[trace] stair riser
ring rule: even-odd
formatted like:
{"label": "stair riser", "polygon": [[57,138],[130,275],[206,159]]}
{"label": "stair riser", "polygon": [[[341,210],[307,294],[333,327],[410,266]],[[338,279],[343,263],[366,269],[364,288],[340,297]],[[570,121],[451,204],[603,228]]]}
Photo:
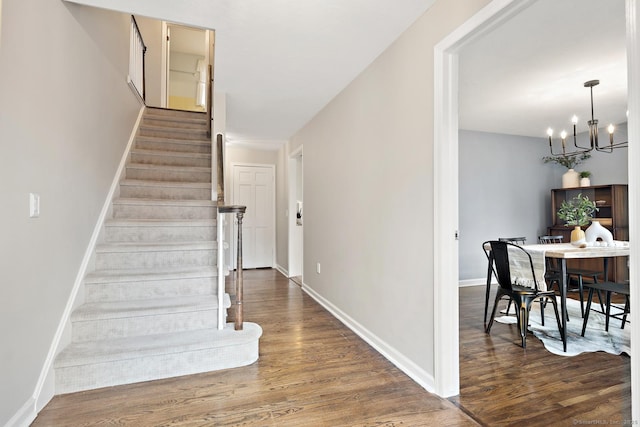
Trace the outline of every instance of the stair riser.
{"label": "stair riser", "polygon": [[210,155],[203,154],[199,157],[192,157],[174,156],[158,153],[141,153],[131,152],[131,161],[134,163],[151,164],[158,165],[194,167],[209,167],[211,163]]}
{"label": "stair riser", "polygon": [[215,207],[189,206],[191,207],[177,206],[138,205],[134,204],[114,204],[113,209],[113,216],[117,219],[211,219],[216,217]]}
{"label": "stair riser", "polygon": [[181,129],[161,127],[150,127],[142,125],[140,128],[139,135],[144,136],[166,138],[173,138],[187,140],[205,140],[208,138],[206,130]]}
{"label": "stair riser", "polygon": [[207,127],[206,120],[187,119],[183,120],[149,116],[143,117],[143,126],[147,127],[157,127],[171,129],[189,129],[207,133]]}
{"label": "stair riser", "polygon": [[206,119],[207,116],[206,113],[189,111],[183,110],[177,110],[157,108],[148,108],[145,113],[145,117],[163,117],[169,119],[179,119],[183,118],[189,120],[197,119],[198,120]]}
{"label": "stair riser", "polygon": [[194,169],[190,170],[189,168],[184,169],[158,168],[152,168],[138,167],[130,165],[126,167],[126,178],[129,179],[141,180],[160,181],[185,182],[211,183],[211,170]]}
{"label": "stair riser", "polygon": [[146,198],[157,199],[180,200],[211,200],[211,188],[172,187],[140,185],[120,184],[120,195],[124,198]]}
{"label": "stair riser", "polygon": [[170,267],[209,266],[215,265],[216,261],[215,254],[217,250],[179,250],[156,252],[118,252],[96,253],[96,270],[121,269],[164,268]]}
{"label": "stair riser", "polygon": [[134,317],[111,319],[72,321],[72,340],[76,342],[117,338],[135,337],[145,335],[151,335],[211,328],[217,327],[217,309],[179,313],[173,313]]}
{"label": "stair riser", "polygon": [[216,226],[212,225],[208,226],[193,226],[186,225],[182,226],[105,226],[105,240],[108,242],[161,242],[184,241],[213,241],[216,237]]}
{"label": "stair riser", "polygon": [[258,359],[258,340],[239,345],[178,353],[157,355],[88,365],[84,365],[61,368],[56,368],[56,393],[60,394],[111,386],[179,376],[249,365]]}
{"label": "stair riser", "polygon": [[204,143],[196,143],[198,142],[191,143],[179,141],[175,141],[166,139],[158,139],[138,138],[136,141],[136,148],[152,150],[181,152],[190,153],[196,153],[211,154],[211,145]]}
{"label": "stair riser", "polygon": [[202,295],[203,297],[208,296],[217,292],[217,277],[204,277],[180,279],[173,279],[146,281],[90,284],[85,284],[85,301],[90,303],[93,302],[106,302],[136,300],[151,298],[158,298]]}

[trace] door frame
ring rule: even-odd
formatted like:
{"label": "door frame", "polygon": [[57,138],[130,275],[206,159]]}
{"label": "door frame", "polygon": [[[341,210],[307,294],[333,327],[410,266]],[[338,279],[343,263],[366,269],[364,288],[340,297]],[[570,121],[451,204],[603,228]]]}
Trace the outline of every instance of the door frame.
{"label": "door frame", "polygon": [[[180,24],[168,21],[161,21],[161,47],[162,51],[161,58],[161,73],[160,77],[161,81],[160,90],[161,108],[168,108],[169,103],[170,85],[170,27],[182,27],[204,32],[205,40],[203,48],[202,46],[206,64],[213,65],[215,36],[213,30],[203,28]],[[214,93],[207,93],[207,96],[212,97]]]}
{"label": "door frame", "polygon": [[[293,237],[298,227],[295,223],[296,206],[298,185],[303,186],[304,176],[301,183],[297,183],[297,159],[301,158],[301,165],[304,161],[303,152],[303,146],[301,146],[289,154],[288,163],[289,161],[288,174],[289,185],[288,208],[289,214],[287,218],[288,228],[288,263],[287,265],[288,277],[303,276],[303,282],[304,280],[304,221],[301,230],[303,234],[302,242],[302,246],[298,247]],[[294,268],[291,266],[299,264],[299,268]],[[299,251],[299,255],[296,255],[296,251]],[[304,191],[303,193],[303,203],[304,201]],[[300,262],[295,262],[297,258]]]}
{"label": "door frame", "polygon": [[[459,295],[458,244],[457,240],[458,218],[458,52],[468,42],[508,19],[535,0],[494,0],[436,45],[434,49],[434,221],[434,270],[433,274],[434,292],[434,382],[436,394],[447,397],[459,394]],[[629,109],[628,136],[630,140],[640,140],[640,92],[637,88],[640,84],[640,48],[637,26],[640,21],[640,13],[637,6],[639,0],[626,0],[627,55],[628,69],[628,105]],[[639,208],[640,192],[637,185],[640,181],[640,171],[629,167],[629,177],[630,241],[640,241],[640,231],[634,214]],[[631,343],[631,382],[632,396],[640,394],[640,329],[633,328]],[[640,260],[640,252],[632,249],[630,257],[630,280],[637,282],[640,278],[637,267]],[[640,164],[640,151],[633,142],[629,147],[629,164]],[[640,405],[632,405],[632,419],[640,419]],[[632,322],[640,322],[640,313],[632,308]],[[634,308],[639,307],[638,298],[633,298]]]}
{"label": "door frame", "polygon": [[[272,193],[271,197],[272,207],[272,222],[271,227],[272,231],[271,266],[272,269],[275,265],[276,241],[276,189],[275,185],[276,169],[276,165],[272,164],[253,163],[243,162],[230,162],[230,169],[231,175],[229,180],[231,199],[231,204],[235,204],[235,167],[261,167],[271,169],[272,179]],[[228,257],[229,261],[230,269],[233,270],[237,268],[236,245],[237,227],[235,221],[235,216],[229,219],[231,225],[228,228],[230,235],[226,237],[230,243],[229,248],[230,252]]]}

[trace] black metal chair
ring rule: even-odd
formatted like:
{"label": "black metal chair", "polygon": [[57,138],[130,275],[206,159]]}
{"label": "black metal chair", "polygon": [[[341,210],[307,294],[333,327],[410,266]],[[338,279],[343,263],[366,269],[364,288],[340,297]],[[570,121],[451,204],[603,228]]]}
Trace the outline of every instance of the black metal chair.
{"label": "black metal chair", "polygon": [[[557,323],[563,337],[562,328],[559,316],[555,292],[551,291],[541,291],[538,286],[531,255],[525,250],[519,246],[509,242],[499,241],[487,241],[482,245],[489,262],[493,264],[494,269],[499,285],[490,319],[485,332],[490,333],[499,301],[506,296],[515,303],[519,330],[523,348],[526,348],[526,337],[530,310],[533,303],[537,300],[541,301],[542,320],[544,321],[544,305],[548,301],[552,302]],[[514,253],[527,260],[530,268],[532,287],[524,286],[513,283],[511,273],[511,266],[510,251],[519,251]]]}
{"label": "black metal chair", "polygon": [[[501,237],[503,238],[498,238],[498,241],[505,242],[507,242],[521,246],[526,244],[526,237]],[[509,300],[509,301],[506,308],[505,314],[509,314],[510,309],[511,305],[511,300]],[[486,300],[486,304],[488,304],[488,297],[489,295],[487,293]],[[485,323],[486,321],[486,315],[485,317]],[[485,311],[486,313],[486,309],[485,307]]]}
{"label": "black metal chair", "polygon": [[585,283],[585,287],[589,288],[589,292],[587,302],[586,311],[585,311],[581,336],[584,336],[589,316],[594,291],[598,291],[599,298],[602,306],[602,301],[600,291],[604,291],[606,294],[606,300],[605,304],[606,308],[605,313],[605,331],[608,331],[611,314],[611,294],[613,293],[625,295],[625,304],[622,315],[623,313],[621,328],[623,329],[626,323],[627,315],[630,309],[630,287],[629,282],[623,283],[608,282]]}

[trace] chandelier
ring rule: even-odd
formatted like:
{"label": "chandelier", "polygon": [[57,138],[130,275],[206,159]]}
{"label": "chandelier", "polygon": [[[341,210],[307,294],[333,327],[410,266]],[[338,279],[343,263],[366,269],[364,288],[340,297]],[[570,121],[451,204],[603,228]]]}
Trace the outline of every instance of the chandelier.
{"label": "chandelier", "polygon": [[598,138],[598,120],[594,118],[593,97],[593,87],[599,84],[599,80],[591,80],[584,83],[584,87],[590,88],[591,96],[591,119],[587,122],[589,129],[589,146],[585,147],[577,143],[577,125],[578,119],[575,114],[571,119],[573,126],[573,144],[575,148],[567,149],[566,144],[567,132],[563,130],[560,134],[562,149],[562,153],[555,153],[553,150],[553,145],[552,138],[554,129],[548,128],[547,133],[549,140],[549,147],[552,156],[573,156],[589,152],[593,150],[610,153],[617,148],[628,148],[628,141],[622,142],[614,143],[614,127],[611,123],[607,128],[609,135],[609,144],[600,145]]}

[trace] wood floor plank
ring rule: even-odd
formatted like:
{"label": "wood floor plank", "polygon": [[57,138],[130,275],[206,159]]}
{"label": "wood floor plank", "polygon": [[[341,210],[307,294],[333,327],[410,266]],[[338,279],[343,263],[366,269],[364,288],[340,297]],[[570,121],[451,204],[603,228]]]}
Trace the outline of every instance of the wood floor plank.
{"label": "wood floor plank", "polygon": [[425,391],[304,293],[299,286],[273,270],[250,270],[245,273],[245,315],[248,320],[260,324],[264,331],[260,344],[260,360],[247,367],[56,396],[41,412],[32,426],[92,426],[111,425],[134,426],[311,426],[444,426],[573,425],[579,421],[601,420],[620,424],[631,417],[630,380],[630,361],[628,357],[594,353],[571,357],[556,356],[546,351],[541,342],[531,335],[527,338],[527,350],[522,349],[515,325],[495,325],[490,336],[485,333],[482,325],[484,288],[462,288],[460,294],[460,348],[461,394],[446,401]]}

